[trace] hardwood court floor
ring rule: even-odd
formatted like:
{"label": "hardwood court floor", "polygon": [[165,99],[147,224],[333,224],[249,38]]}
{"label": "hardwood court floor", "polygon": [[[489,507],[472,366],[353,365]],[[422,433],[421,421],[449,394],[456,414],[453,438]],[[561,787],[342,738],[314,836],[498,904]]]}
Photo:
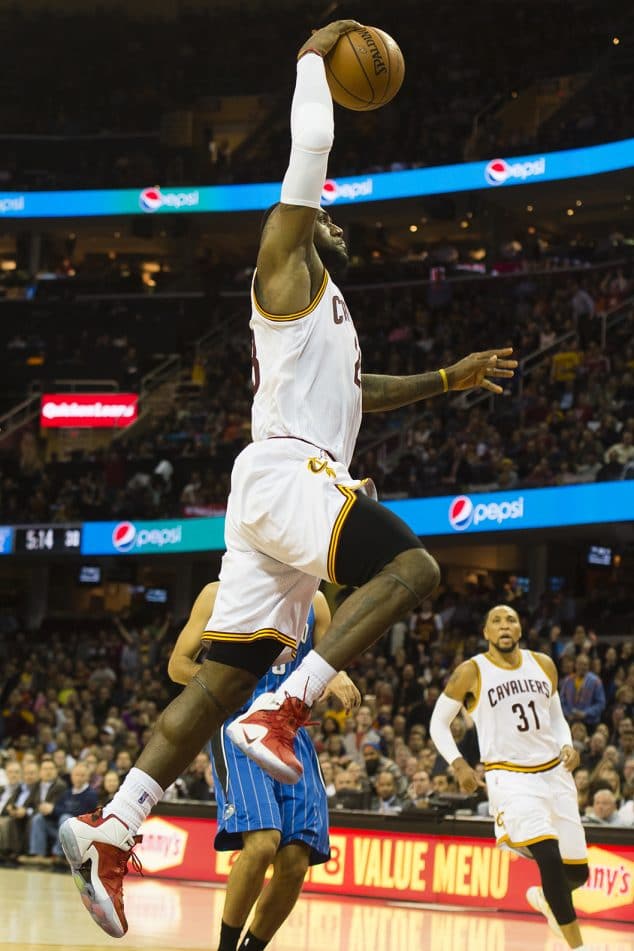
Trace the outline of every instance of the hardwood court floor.
{"label": "hardwood court floor", "polygon": [[[124,939],[110,939],[93,923],[83,907],[69,875],[41,871],[0,869],[0,951],[98,951],[116,947],[133,951],[150,948],[160,951],[215,950],[224,897],[224,889],[138,878],[126,883],[126,906],[130,928]],[[535,916],[516,916],[373,901],[363,901],[312,896],[302,898],[281,931],[268,946],[272,951],[539,951],[566,951],[566,944],[552,935],[543,921]],[[634,934],[628,926],[585,925],[584,938],[591,951],[634,951]]]}

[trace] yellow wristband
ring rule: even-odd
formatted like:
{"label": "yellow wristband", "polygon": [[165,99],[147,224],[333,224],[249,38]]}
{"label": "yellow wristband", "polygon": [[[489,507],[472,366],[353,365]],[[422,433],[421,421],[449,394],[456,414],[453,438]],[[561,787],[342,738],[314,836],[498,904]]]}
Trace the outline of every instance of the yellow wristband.
{"label": "yellow wristband", "polygon": [[441,368],[438,372],[441,378],[443,386],[443,392],[447,392],[449,388],[448,383],[447,375],[445,369]]}

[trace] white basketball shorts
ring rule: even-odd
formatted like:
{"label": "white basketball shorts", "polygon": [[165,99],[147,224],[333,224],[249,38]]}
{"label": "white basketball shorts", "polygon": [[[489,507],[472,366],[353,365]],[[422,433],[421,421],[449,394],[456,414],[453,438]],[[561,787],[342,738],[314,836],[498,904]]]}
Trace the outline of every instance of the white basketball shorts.
{"label": "white basketball shorts", "polygon": [[571,774],[560,764],[550,770],[542,772],[514,772],[503,770],[493,770],[486,773],[490,813],[494,818],[497,844],[525,854],[524,850],[535,842],[547,839],[557,839],[562,859],[569,864],[579,864],[588,860],[584,829],[580,820],[575,783]]}
{"label": "white basketball shorts", "polygon": [[283,647],[293,650],[304,628],[309,609],[321,579],[335,581],[335,560],[340,533],[359,489],[364,491],[364,483],[351,478],[344,464],[333,462],[326,452],[299,439],[275,438],[251,443],[238,457],[233,467],[225,527],[226,552],[222,560],[219,589],[213,612],[202,638],[203,642],[220,641],[252,642],[265,637],[278,639]]}

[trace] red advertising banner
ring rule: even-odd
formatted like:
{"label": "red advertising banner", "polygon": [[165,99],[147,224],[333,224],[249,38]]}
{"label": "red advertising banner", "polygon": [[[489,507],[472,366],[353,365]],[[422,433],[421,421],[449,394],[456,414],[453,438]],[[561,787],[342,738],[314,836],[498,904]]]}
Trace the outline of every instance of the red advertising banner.
{"label": "red advertising banner", "polygon": [[138,413],[138,394],[122,393],[58,393],[56,394],[42,394],[41,401],[40,425],[47,428],[110,427],[125,427],[136,421]]}
{"label": "red advertising banner", "polygon": [[[524,913],[530,912],[525,897],[526,888],[539,882],[536,864],[531,861],[497,848],[492,839],[467,837],[451,838],[445,836],[344,829],[334,827],[331,831],[331,861],[309,869],[305,890],[311,892],[485,908]],[[215,852],[212,845],[217,823],[211,819],[155,816],[149,819],[142,827],[143,842],[137,849],[146,875],[208,882],[225,882],[238,853]],[[634,923],[634,846],[590,845],[589,850],[590,877],[587,884],[573,893],[579,917]]]}

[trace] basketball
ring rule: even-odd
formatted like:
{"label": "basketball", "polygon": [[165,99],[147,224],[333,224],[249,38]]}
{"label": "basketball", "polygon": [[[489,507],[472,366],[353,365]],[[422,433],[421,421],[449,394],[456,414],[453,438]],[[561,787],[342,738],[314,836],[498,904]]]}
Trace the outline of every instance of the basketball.
{"label": "basketball", "polygon": [[325,59],[326,73],[333,100],[343,107],[357,111],[367,111],[377,109],[391,101],[402,85],[405,69],[403,55],[398,45],[390,35],[375,27],[364,27],[345,34],[341,37]]}

